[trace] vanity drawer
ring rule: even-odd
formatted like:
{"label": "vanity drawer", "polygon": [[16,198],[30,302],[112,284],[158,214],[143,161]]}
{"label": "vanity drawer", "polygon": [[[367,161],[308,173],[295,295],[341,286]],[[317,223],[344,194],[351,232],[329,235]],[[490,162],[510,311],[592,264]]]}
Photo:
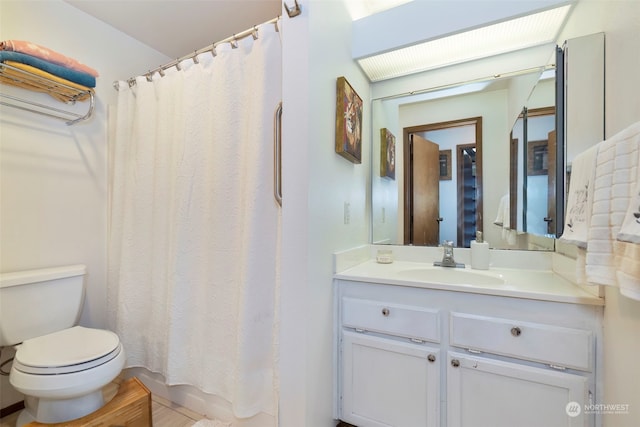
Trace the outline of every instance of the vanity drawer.
{"label": "vanity drawer", "polygon": [[593,336],[591,331],[561,327],[551,325],[460,313],[451,313],[451,345],[459,347],[539,362],[555,366],[588,371],[592,370]]}
{"label": "vanity drawer", "polygon": [[403,337],[435,342],[440,342],[439,310],[427,309],[420,307],[395,304],[388,304],[377,301],[356,299],[345,297],[342,301],[342,325],[346,327],[388,334]]}

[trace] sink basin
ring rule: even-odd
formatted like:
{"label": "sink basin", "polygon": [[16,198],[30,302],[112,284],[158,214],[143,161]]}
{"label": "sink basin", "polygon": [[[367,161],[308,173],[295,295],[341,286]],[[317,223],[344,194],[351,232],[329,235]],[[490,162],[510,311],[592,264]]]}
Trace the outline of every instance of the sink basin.
{"label": "sink basin", "polygon": [[465,269],[451,268],[444,268],[434,267],[432,268],[421,268],[402,270],[397,273],[397,277],[402,279],[415,280],[431,283],[458,285],[480,286],[495,285],[504,285],[506,280],[497,274],[473,272]]}

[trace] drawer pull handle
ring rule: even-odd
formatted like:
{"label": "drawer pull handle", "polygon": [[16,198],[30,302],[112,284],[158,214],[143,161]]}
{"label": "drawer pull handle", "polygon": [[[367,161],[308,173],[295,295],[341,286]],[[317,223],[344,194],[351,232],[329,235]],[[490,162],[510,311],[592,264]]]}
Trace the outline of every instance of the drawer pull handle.
{"label": "drawer pull handle", "polygon": [[460,366],[460,363],[458,359],[452,359],[451,361],[451,365],[456,368]]}
{"label": "drawer pull handle", "polygon": [[389,316],[390,312],[390,310],[386,307],[382,309],[382,315],[386,317]]}
{"label": "drawer pull handle", "polygon": [[522,332],[520,328],[518,327],[515,327],[511,328],[511,334],[515,337],[520,336]]}
{"label": "drawer pull handle", "polygon": [[433,362],[432,363],[436,361],[436,356],[432,354],[429,354],[427,358],[429,362]]}

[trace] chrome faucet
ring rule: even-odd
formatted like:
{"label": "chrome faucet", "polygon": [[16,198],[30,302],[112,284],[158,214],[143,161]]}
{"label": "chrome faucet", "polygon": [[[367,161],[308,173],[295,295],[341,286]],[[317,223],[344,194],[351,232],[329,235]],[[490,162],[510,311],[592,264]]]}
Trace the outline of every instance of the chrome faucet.
{"label": "chrome faucet", "polygon": [[441,262],[434,262],[434,266],[450,267],[459,268],[464,268],[465,266],[464,264],[455,262],[453,250],[453,241],[444,241],[442,245],[443,247],[443,258]]}

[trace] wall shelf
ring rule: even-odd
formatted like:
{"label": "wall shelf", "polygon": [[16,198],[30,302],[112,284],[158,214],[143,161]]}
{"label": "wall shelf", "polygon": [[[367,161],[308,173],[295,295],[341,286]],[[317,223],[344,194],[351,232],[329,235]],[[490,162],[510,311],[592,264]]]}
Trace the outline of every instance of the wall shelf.
{"label": "wall shelf", "polygon": [[0,83],[18,87],[31,91],[46,93],[58,101],[72,106],[78,101],[88,101],[87,110],[84,114],[67,109],[59,108],[31,100],[24,97],[0,93],[0,105],[2,105],[59,119],[64,120],[67,125],[72,125],[90,118],[95,108],[95,97],[93,89],[75,87],[68,84],[41,76],[5,63],[0,63]]}

